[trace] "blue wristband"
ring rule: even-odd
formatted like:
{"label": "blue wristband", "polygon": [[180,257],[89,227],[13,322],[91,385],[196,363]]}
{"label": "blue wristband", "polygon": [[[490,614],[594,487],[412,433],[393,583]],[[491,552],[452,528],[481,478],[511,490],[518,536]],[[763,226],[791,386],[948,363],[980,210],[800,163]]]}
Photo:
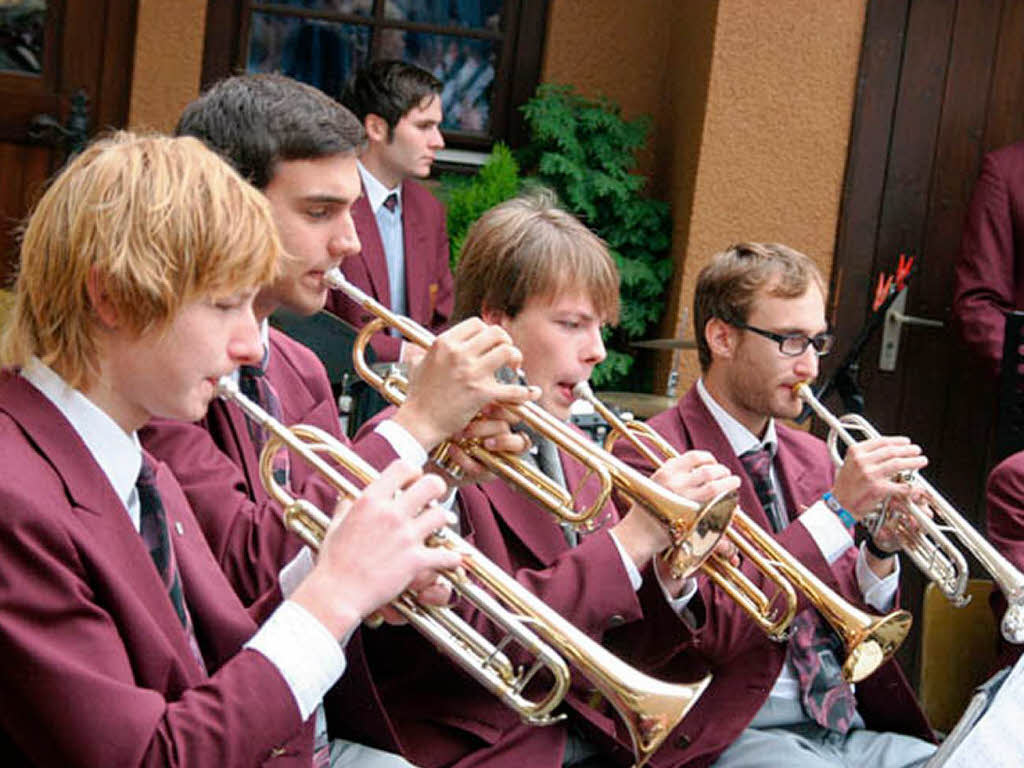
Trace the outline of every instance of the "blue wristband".
{"label": "blue wristband", "polygon": [[823,500],[827,507],[837,515],[843,524],[849,528],[853,528],[856,522],[852,515],[838,502],[830,491],[824,494]]}

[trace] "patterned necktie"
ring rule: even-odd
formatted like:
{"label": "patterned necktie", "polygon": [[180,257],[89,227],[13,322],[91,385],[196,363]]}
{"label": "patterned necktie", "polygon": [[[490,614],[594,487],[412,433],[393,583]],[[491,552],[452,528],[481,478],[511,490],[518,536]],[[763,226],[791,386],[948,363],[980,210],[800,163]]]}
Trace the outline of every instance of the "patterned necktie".
{"label": "patterned necktie", "polygon": [[[239,388],[241,393],[260,406],[272,417],[278,421],[284,420],[279,398],[265,373],[265,369],[269,355],[268,348],[259,367],[243,365],[239,370]],[[275,480],[283,487],[287,487],[290,479],[290,460],[287,448],[282,447],[273,458],[273,472]],[[246,424],[257,454],[259,454],[269,438],[269,431],[247,417]]]}
{"label": "patterned necktie", "polygon": [[179,573],[170,539],[165,509],[157,488],[154,469],[148,458],[144,456],[136,486],[140,507],[140,534],[149,551],[157,571],[164,583],[170,600],[187,635],[190,648],[201,668],[205,671],[205,666],[196,638],[190,615],[185,602]]}
{"label": "patterned necktie", "polygon": [[[856,702],[851,686],[842,679],[840,659],[844,648],[840,640],[815,609],[808,609],[797,616],[790,627],[789,654],[800,684],[802,705],[807,715],[821,726],[845,734],[854,718]],[[767,446],[745,452],[740,458],[751,479],[763,508],[776,533],[786,526],[770,476],[772,455]]]}
{"label": "patterned necktie", "polygon": [[389,212],[394,212],[397,207],[398,201],[397,194],[392,191],[385,199],[382,204]]}
{"label": "patterned necktie", "polygon": [[814,609],[808,609],[797,616],[791,624],[789,649],[791,661],[796,671],[800,683],[802,704],[807,715],[823,727],[844,734],[848,731],[855,715],[856,701],[852,687],[842,677],[840,659],[844,650],[839,638]]}
{"label": "patterned necktie", "polygon": [[780,532],[785,526],[787,522],[783,519],[781,510],[770,475],[773,457],[772,453],[766,445],[759,448],[752,449],[739,456],[744,468],[752,482],[758,498],[774,532]]}

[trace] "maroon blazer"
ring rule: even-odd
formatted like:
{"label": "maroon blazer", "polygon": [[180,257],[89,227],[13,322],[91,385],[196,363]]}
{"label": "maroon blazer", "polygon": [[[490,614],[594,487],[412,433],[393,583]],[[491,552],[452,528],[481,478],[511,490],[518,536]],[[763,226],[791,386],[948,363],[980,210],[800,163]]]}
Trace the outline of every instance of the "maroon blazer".
{"label": "maroon blazer", "polygon": [[45,397],[18,374],[0,373],[0,444],[6,469],[0,478],[0,616],[0,752],[3,765],[65,766],[170,765],[207,766],[310,766],[313,722],[302,724],[292,695],[277,669],[260,653],[242,649],[262,618],[244,610],[212,555],[180,489],[165,464],[157,464],[156,480],[166,510],[184,593],[210,678],[196,662],[160,576],[121,502],[78,434]]}
{"label": "maroon blazer", "polygon": [[[212,551],[241,599],[247,604],[260,599],[272,606],[281,597],[276,585],[280,569],[298,552],[302,542],[284,527],[279,507],[266,493],[259,476],[259,456],[249,434],[244,413],[235,405],[218,399],[211,404],[205,419],[193,424],[162,419],[155,420],[139,433],[146,448],[171,467],[200,523]],[[309,349],[272,327],[269,335],[271,352],[266,374],[280,399],[285,425],[304,424],[317,426],[348,446],[349,441],[341,434],[337,410],[324,367]],[[380,706],[364,655],[362,631],[357,629],[346,648],[347,667],[341,681],[331,690],[326,703],[332,734],[392,751],[399,749]],[[338,493],[304,462],[293,457],[290,464],[292,490],[330,514]],[[379,470],[398,457],[389,443],[377,434],[367,433],[352,448]]]}
{"label": "maroon blazer", "polygon": [[[408,316],[436,334],[444,330],[453,310],[453,280],[449,264],[449,248],[444,207],[425,187],[407,179],[402,186],[402,208],[406,285],[406,304]],[[386,259],[377,224],[365,192],[353,205],[352,216],[362,247],[360,254],[348,257],[342,264],[342,270],[349,281],[389,308],[391,302]],[[331,290],[325,308],[358,329],[372,317],[338,291]],[[400,339],[380,333],[371,342],[378,361],[396,361],[400,350]]]}
{"label": "maroon blazer", "polygon": [[[635,657],[662,655],[656,649],[682,625],[663,598],[652,571],[644,573],[644,585],[638,594],[633,590],[621,558],[608,530],[619,518],[612,504],[604,507],[601,527],[570,549],[562,531],[549,512],[498,480],[461,489],[458,495],[462,535],[488,557],[591,638],[611,646],[631,663],[643,663]],[[568,728],[563,724],[541,727],[524,726],[513,712],[450,663],[440,663],[438,655],[420,638],[401,639],[400,633],[388,630],[395,649],[389,652],[375,642],[369,650],[374,671],[385,669],[390,682],[381,681],[382,698],[410,762],[429,768],[444,766],[503,768],[559,768],[565,747]],[[603,703],[596,709],[587,703],[596,691],[576,672],[567,704],[577,722],[600,747],[624,766],[633,763],[629,738],[613,710]],[[562,463],[568,487],[577,488],[583,479],[583,467],[562,455]],[[496,635],[487,622],[463,605],[464,616],[480,631],[492,638]],[[592,479],[579,490],[580,503],[592,502],[597,487]],[[632,628],[639,624],[652,626],[642,637],[643,646],[630,642]],[[514,661],[525,662],[525,658],[511,651]]]}
{"label": "maroon blazer", "polygon": [[1024,140],[985,155],[967,212],[955,274],[953,313],[965,341],[980,356],[992,373],[998,371],[1002,356],[1006,313],[1024,308]]}
{"label": "maroon blazer", "polygon": [[[1024,452],[1018,452],[1003,460],[990,474],[987,487],[987,531],[990,542],[1019,569],[1024,570]],[[1004,641],[1000,632],[999,668],[1014,664],[1020,657],[1024,648]],[[992,595],[991,602],[997,625],[1001,622],[1007,606],[1005,598],[1000,590],[996,589]]]}
{"label": "maroon blazer", "polygon": [[[767,698],[784,663],[787,645],[771,641],[730,598],[704,577],[699,576],[700,594],[692,606],[702,623],[696,631],[683,633],[684,644],[661,667],[665,679],[691,679],[705,671],[715,677],[695,708],[680,725],[670,746],[676,750],[662,749],[655,758],[654,765],[704,766],[712,764],[721,752],[746,728]],[[692,386],[675,407],[652,418],[648,424],[680,451],[692,448],[706,449],[741,478],[740,507],[767,531],[771,527],[753,487],[726,438]],[[809,434],[777,423],[778,447],[775,465],[791,519],[822,497],[832,484],[834,471],[824,443]],[[869,729],[906,733],[931,740],[931,731],[897,662],[891,661],[856,686],[858,708]],[[802,524],[790,524],[775,537],[782,545],[848,601],[872,613],[876,612],[863,602],[855,576],[856,549],[851,547],[830,566]],[[629,463],[643,464],[628,446],[621,443],[619,452]],[[765,583],[746,563],[744,570],[756,583]],[[801,610],[809,604],[802,597]]]}

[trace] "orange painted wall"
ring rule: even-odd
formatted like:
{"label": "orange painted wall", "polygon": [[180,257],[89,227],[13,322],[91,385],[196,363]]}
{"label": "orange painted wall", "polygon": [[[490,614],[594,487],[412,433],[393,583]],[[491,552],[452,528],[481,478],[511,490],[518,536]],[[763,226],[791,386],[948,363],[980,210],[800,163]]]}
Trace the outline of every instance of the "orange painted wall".
{"label": "orange painted wall", "polygon": [[139,0],[134,69],[128,124],[134,129],[172,130],[183,108],[199,93],[207,0]]}
{"label": "orange painted wall", "polygon": [[[825,4],[811,0],[685,0],[644,3],[649,12],[641,22],[636,5],[609,0],[552,0],[543,79],[574,83],[586,92],[602,92],[621,102],[626,114],[649,113],[656,121],[646,166],[652,176],[652,192],[670,201],[674,219],[672,255],[676,268],[662,335],[692,335],[692,328],[681,328],[682,309],[691,303],[696,274],[713,253],[738,239],[780,240],[812,255],[827,275],[831,268],[865,9],[865,0],[843,0]],[[685,352],[680,367],[684,388],[699,374],[695,353]],[[659,371],[667,373],[671,355],[663,354]]]}

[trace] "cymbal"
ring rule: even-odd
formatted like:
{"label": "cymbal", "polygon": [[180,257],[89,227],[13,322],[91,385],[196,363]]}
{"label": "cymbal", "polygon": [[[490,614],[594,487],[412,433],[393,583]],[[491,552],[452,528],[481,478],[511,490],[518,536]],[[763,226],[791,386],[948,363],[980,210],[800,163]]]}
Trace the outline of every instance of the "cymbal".
{"label": "cymbal", "polygon": [[608,391],[596,393],[597,397],[611,408],[620,411],[628,411],[634,414],[638,419],[647,419],[676,405],[676,399],[669,396],[646,393]]}
{"label": "cymbal", "polygon": [[691,339],[664,338],[666,339],[652,339],[632,342],[631,346],[639,348],[660,349],[696,349],[696,341]]}

